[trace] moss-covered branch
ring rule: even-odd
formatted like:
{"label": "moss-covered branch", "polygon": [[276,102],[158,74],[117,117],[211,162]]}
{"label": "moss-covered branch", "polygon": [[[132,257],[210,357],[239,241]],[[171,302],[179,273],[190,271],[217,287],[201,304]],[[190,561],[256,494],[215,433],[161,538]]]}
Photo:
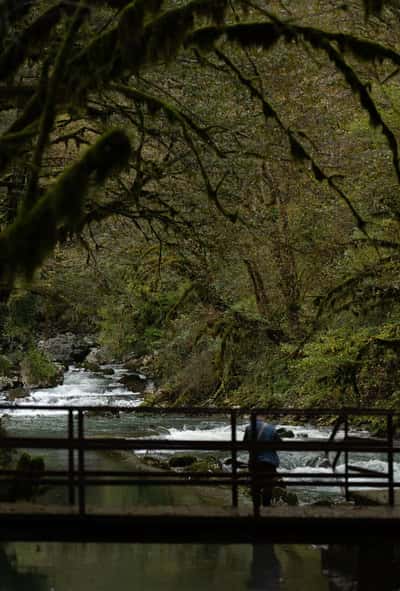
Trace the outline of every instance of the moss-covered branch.
{"label": "moss-covered branch", "polygon": [[[69,71],[69,85],[83,92],[96,85],[103,85],[111,78],[127,72],[136,72],[144,65],[153,63],[161,59],[172,59],[183,45],[185,37],[194,29],[196,17],[208,18],[221,25],[228,4],[228,0],[193,0],[186,5],[160,13],[158,0],[137,0],[128,5],[121,13],[118,24],[110,30],[103,33],[97,37],[71,61]],[[154,16],[149,21],[145,18],[150,15]]]}
{"label": "moss-covered branch", "polygon": [[85,0],[80,0],[69,27],[59,48],[51,78],[47,82],[44,94],[45,95],[44,108],[41,116],[39,134],[33,157],[31,169],[31,174],[25,198],[22,206],[26,210],[30,209],[37,199],[37,194],[38,182],[44,153],[55,121],[56,113],[56,102],[59,86],[61,82],[70,47],[83,21],[86,10],[86,4]]}
{"label": "moss-covered branch", "polygon": [[92,179],[96,182],[103,182],[113,170],[127,164],[131,151],[130,143],[125,133],[116,130],[106,134],[83,155],[81,159],[68,169],[34,206],[30,211],[19,215],[14,222],[0,236],[0,280],[3,285],[11,285],[17,274],[23,274],[29,277],[51,252],[59,239],[61,229],[65,233],[74,231],[81,218],[86,197]]}
{"label": "moss-covered branch", "polygon": [[315,179],[319,182],[326,181],[330,188],[344,201],[351,212],[360,230],[365,232],[366,223],[353,205],[351,200],[348,196],[338,185],[332,177],[325,173],[311,153],[300,141],[293,130],[287,127],[282,120],[277,111],[256,87],[250,79],[246,78],[225,53],[218,49],[215,49],[216,54],[233,72],[238,78],[241,83],[249,90],[250,94],[260,102],[266,121],[271,117],[275,120],[282,132],[287,136],[293,158],[300,161],[308,161]]}
{"label": "moss-covered branch", "polygon": [[66,15],[72,15],[76,9],[75,3],[64,0],[56,4],[41,14],[17,37],[6,47],[0,57],[0,81],[15,75],[21,65],[34,53],[38,53],[48,42],[50,36],[65,14]]}
{"label": "moss-covered branch", "polygon": [[209,135],[206,130],[197,125],[194,120],[181,110],[176,107],[169,104],[161,98],[133,87],[122,84],[111,84],[110,88],[122,94],[126,97],[146,105],[151,114],[155,114],[160,111],[164,113],[170,122],[174,123],[178,123],[183,126],[190,128],[202,140],[209,146],[213,148],[218,155],[222,155],[218,147]]}

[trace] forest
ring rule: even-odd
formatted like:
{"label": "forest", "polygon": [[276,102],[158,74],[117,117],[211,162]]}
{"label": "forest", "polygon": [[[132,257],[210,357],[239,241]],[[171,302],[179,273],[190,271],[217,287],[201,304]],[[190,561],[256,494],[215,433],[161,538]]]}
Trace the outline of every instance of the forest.
{"label": "forest", "polygon": [[397,0],[95,0],[4,0],[0,5],[0,384],[2,391],[56,380],[59,370],[38,343],[65,333],[91,339],[98,347],[98,363],[121,361],[142,369],[155,380],[156,388],[147,394],[146,405],[228,405],[278,407],[396,407],[400,401],[400,190],[399,134],[400,130],[400,5]]}

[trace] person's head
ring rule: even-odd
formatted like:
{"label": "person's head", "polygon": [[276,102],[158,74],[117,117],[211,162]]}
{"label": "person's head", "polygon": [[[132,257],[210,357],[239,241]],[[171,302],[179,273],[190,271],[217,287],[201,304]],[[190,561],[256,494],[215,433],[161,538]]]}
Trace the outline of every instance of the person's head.
{"label": "person's head", "polygon": [[[256,416],[256,420],[259,421],[264,422],[268,422],[267,420],[267,416],[265,414],[261,413],[257,413]],[[252,421],[252,415],[250,415],[249,420]]]}

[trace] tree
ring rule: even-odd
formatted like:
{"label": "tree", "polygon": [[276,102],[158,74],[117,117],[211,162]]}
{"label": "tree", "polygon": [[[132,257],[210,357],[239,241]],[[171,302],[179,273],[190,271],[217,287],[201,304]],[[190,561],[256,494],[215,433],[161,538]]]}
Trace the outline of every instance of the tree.
{"label": "tree", "polygon": [[[2,21],[7,33],[0,61],[4,132],[0,138],[0,181],[14,190],[3,195],[0,243],[0,270],[5,300],[18,275],[31,276],[58,244],[75,235],[91,254],[93,225],[125,218],[144,239],[158,247],[160,267],[164,258],[173,257],[177,283],[191,284],[201,302],[226,318],[216,322],[221,359],[238,338],[231,320],[250,332],[255,323],[276,346],[291,340],[298,347],[324,323],[326,309],[356,308],[369,291],[371,301],[396,294],[393,278],[397,269],[398,238],[397,188],[400,177],[395,114],[385,106],[386,96],[379,81],[396,97],[399,56],[392,20],[400,12],[395,2],[365,1],[348,6],[338,1],[297,3],[291,14],[284,3],[243,0],[142,1],[98,0],[92,3],[21,4],[18,13],[4,4],[8,17]],[[366,191],[390,187],[390,198],[378,200]],[[16,189],[13,177],[21,162],[29,164]],[[18,99],[18,110],[9,110],[10,100]],[[364,259],[375,252],[368,269]],[[355,154],[356,147],[365,148],[365,154]],[[318,315],[312,303],[321,303]]]}

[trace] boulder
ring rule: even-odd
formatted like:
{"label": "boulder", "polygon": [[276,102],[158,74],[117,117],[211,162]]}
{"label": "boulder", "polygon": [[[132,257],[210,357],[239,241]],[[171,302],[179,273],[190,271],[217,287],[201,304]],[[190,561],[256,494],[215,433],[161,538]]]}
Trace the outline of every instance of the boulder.
{"label": "boulder", "polygon": [[311,504],[312,506],[321,507],[331,507],[335,504],[332,499],[326,498],[328,499],[321,499],[316,501]]}
{"label": "boulder", "polygon": [[82,362],[87,356],[93,346],[93,340],[89,337],[83,337],[69,332],[39,341],[37,347],[42,352],[53,361],[62,364],[66,367],[71,364]]}
{"label": "boulder", "polygon": [[[226,471],[226,469],[232,470],[232,459],[233,458],[229,457],[222,460],[222,469]],[[237,460],[237,468],[242,470],[248,468],[248,463],[240,460]]]}
{"label": "boulder", "polygon": [[317,465],[318,465],[319,468],[329,468],[331,467],[331,463],[328,458],[324,458],[320,460]]}
{"label": "boulder", "polygon": [[103,365],[109,363],[113,361],[113,357],[106,347],[94,347],[88,352],[84,360],[84,364],[92,364],[98,366]]}
{"label": "boulder", "polygon": [[282,438],[295,438],[295,435],[293,431],[282,427],[280,428],[278,428],[277,431],[278,435]]}
{"label": "boulder", "polygon": [[51,388],[63,383],[65,369],[63,364],[54,362],[44,353],[37,349],[32,349],[27,351],[20,364],[20,380],[25,388]]}
{"label": "boulder", "polygon": [[121,377],[119,381],[122,384],[129,390],[132,392],[142,392],[146,389],[147,381],[145,377],[140,374],[136,373],[128,374]]}
{"label": "boulder", "polygon": [[15,379],[14,379],[10,377],[0,376],[0,392],[7,391],[15,387]]}
{"label": "boulder", "polygon": [[172,468],[183,468],[194,465],[197,461],[197,457],[190,455],[176,455],[170,459],[168,463],[169,467]]}
{"label": "boulder", "polygon": [[277,486],[273,487],[272,494],[272,504],[286,504],[292,506],[297,506],[299,503],[296,493],[289,491],[283,486]]}
{"label": "boulder", "polygon": [[101,372],[101,368],[99,364],[87,361],[87,358],[83,363],[82,365],[85,370],[90,371],[94,373],[99,373]]}
{"label": "boulder", "polygon": [[123,364],[126,369],[131,370],[137,370],[140,368],[141,364],[141,358],[135,357],[131,357],[129,358],[124,360]]}
{"label": "boulder", "polygon": [[308,467],[329,468],[331,467],[331,464],[328,458],[319,456],[314,456],[316,457],[309,458],[306,463]]}
{"label": "boulder", "polygon": [[29,394],[29,389],[27,388],[22,387],[18,387],[12,389],[8,391],[8,400],[10,401],[14,401],[20,398],[26,398]]}
{"label": "boulder", "polygon": [[152,364],[154,360],[154,355],[148,354],[150,355],[146,355],[141,358],[141,367],[143,367],[145,368]]}
{"label": "boulder", "polygon": [[311,468],[330,468],[331,464],[327,457],[316,456],[318,457],[311,458],[307,461],[307,465]]}
{"label": "boulder", "polygon": [[314,467],[318,466],[318,464],[321,458],[317,456],[307,459],[306,464],[306,466],[310,467]]}
{"label": "boulder", "polygon": [[197,472],[215,472],[220,470],[221,468],[219,460],[213,456],[203,456],[205,457],[197,458],[196,462],[190,466],[190,471]]}

